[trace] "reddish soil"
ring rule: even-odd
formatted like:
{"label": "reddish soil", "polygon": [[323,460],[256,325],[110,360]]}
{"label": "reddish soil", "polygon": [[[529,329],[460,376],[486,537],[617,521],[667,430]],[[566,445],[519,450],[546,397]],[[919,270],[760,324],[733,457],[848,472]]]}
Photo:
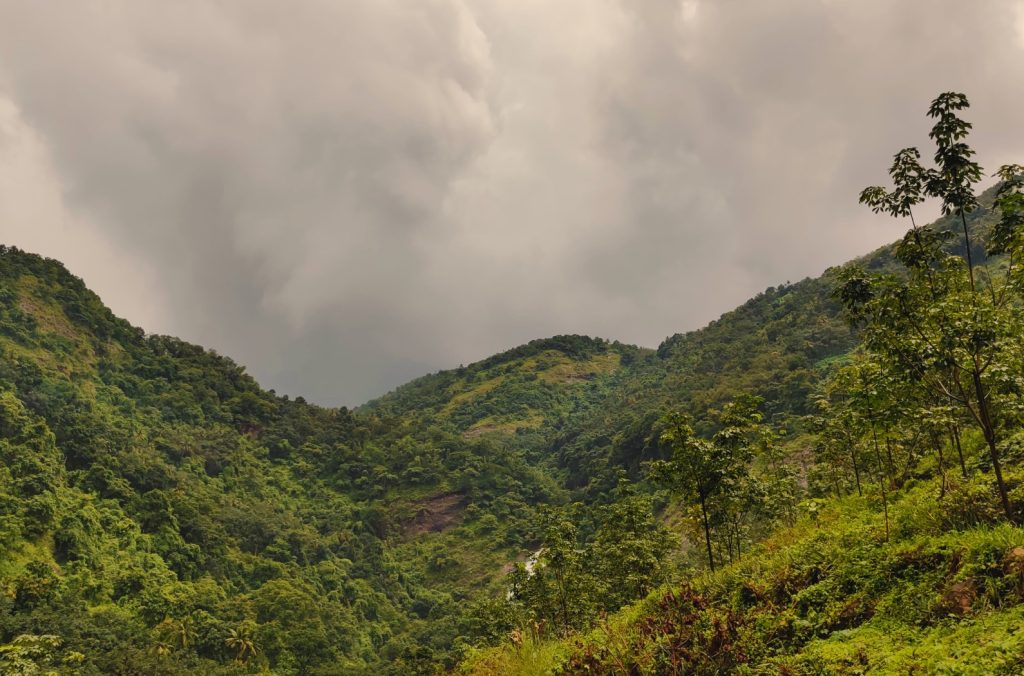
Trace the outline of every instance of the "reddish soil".
{"label": "reddish soil", "polygon": [[465,506],[465,496],[457,493],[443,494],[431,497],[418,505],[414,516],[405,523],[403,530],[403,534],[408,537],[431,532],[440,532],[458,523],[461,519]]}

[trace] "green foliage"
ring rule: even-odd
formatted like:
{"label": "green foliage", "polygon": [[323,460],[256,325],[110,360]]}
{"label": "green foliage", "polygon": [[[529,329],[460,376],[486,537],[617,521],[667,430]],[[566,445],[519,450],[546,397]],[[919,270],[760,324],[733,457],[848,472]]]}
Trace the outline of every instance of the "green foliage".
{"label": "green foliage", "polygon": [[[860,269],[848,270],[835,294],[843,301],[852,323],[863,326],[864,344],[877,374],[870,386],[871,392],[902,387],[919,401],[917,408],[928,418],[957,426],[964,417],[982,432],[1005,517],[1015,519],[1002,471],[1002,441],[1021,421],[1021,337],[1024,333],[1020,288],[1015,282],[1014,264],[1024,252],[1019,245],[1021,220],[1019,167],[1007,166],[996,172],[1006,181],[996,189],[994,204],[1002,217],[993,229],[991,250],[980,248],[982,257],[994,252],[1006,255],[1007,269],[976,269],[976,254],[966,216],[981,206],[973,186],[981,179],[982,168],[971,159],[975,153],[964,141],[972,125],[957,115],[969,105],[964,94],[947,92],[934,99],[928,114],[937,120],[929,136],[936,142],[935,169],[926,169],[917,164],[918,153],[914,148],[900,152],[890,172],[896,186],[890,194],[882,188],[867,188],[861,200],[894,216],[912,216],[912,206],[928,196],[942,199],[944,213],[958,216],[964,238],[963,256],[946,254],[941,246],[943,240],[931,228],[918,228],[915,222],[896,252],[906,274],[868,275]],[[898,405],[881,405],[865,403],[873,431],[882,410],[892,418],[909,417]],[[940,472],[944,470],[939,446]]]}
{"label": "green foliage", "polygon": [[[326,409],[264,391],[231,360],[173,338],[146,335],[113,316],[84,285],[56,263],[6,247],[0,250],[0,577],[0,640],[12,645],[6,658],[48,669],[74,654],[83,673],[236,673],[266,669],[282,674],[380,671],[385,663],[398,674],[433,669],[437,663],[452,664],[468,641],[479,639],[456,602],[500,583],[500,568],[524,545],[537,504],[563,500],[558,483],[529,463],[522,448],[499,439],[464,438],[459,431],[379,412]],[[60,644],[26,643],[20,637],[56,637]],[[493,541],[485,551],[473,547],[479,532]],[[440,514],[430,513],[439,500],[450,505]]]}
{"label": "green foliage", "polygon": [[492,625],[498,623],[511,629],[529,624],[537,635],[543,636],[547,630],[564,636],[591,625],[600,613],[611,611],[641,597],[664,580],[668,572],[666,558],[674,543],[674,538],[655,518],[652,498],[637,491],[623,479],[618,490],[620,499],[595,509],[588,509],[580,503],[561,509],[544,509],[540,514],[542,539],[539,547],[525,564],[517,564],[508,577],[508,593],[504,604],[478,608],[478,621]]}
{"label": "green foliage", "polygon": [[725,405],[740,393],[763,397],[764,419],[774,424],[787,424],[811,412],[809,398],[824,377],[829,361],[846,354],[856,343],[856,337],[844,323],[840,303],[830,296],[832,272],[824,277],[770,288],[702,329],[668,338],[653,356],[644,357],[620,375],[615,387],[588,409],[570,417],[550,444],[550,452],[567,477],[568,487],[582,490],[589,499],[597,499],[613,490],[620,468],[626,468],[635,481],[643,477],[645,462],[667,459],[672,451],[651,433],[667,411],[681,411],[697,416]]}
{"label": "green foliage", "polygon": [[[1024,533],[1017,524],[1024,497],[1019,466],[1024,389],[1021,379],[1024,291],[1019,282],[1024,204],[1021,166],[1008,165],[995,172],[1002,182],[984,196],[975,193],[982,171],[965,139],[973,126],[959,116],[969,105],[964,95],[951,92],[936,97],[927,113],[933,118],[934,168],[925,168],[915,148],[898,151],[889,170],[894,188],[868,187],[860,197],[874,211],[911,219],[911,228],[896,246],[832,274],[833,296],[862,342],[858,348],[818,359],[823,372],[808,380],[807,406],[779,411],[780,396],[762,402],[745,394],[724,405],[678,406],[678,394],[662,398],[671,412],[663,420],[621,425],[613,444],[651,460],[652,478],[673,489],[697,542],[703,538],[708,572],[650,596],[571,641],[548,639],[546,668],[561,673],[1018,673],[1022,670],[1021,609],[1024,605]],[[521,647],[515,641],[467,662],[470,673],[489,673],[495,663],[516,671]],[[945,218],[934,226],[917,226],[913,208],[928,197],[940,198]],[[594,456],[592,436],[582,448],[596,476],[615,464],[613,454]],[[751,547],[769,527],[791,522],[800,510],[804,519]],[[784,431],[764,424],[764,411]]]}
{"label": "green foliage", "polygon": [[[712,533],[717,533],[730,560],[740,555],[749,537],[752,524],[769,515],[772,507],[770,496],[775,493],[775,503],[784,509],[791,498],[791,474],[782,468],[773,431],[762,423],[763,417],[759,410],[762,401],[759,397],[741,396],[725,405],[721,411],[713,411],[702,426],[713,428],[715,432],[705,439],[699,436],[683,413],[671,413],[666,420],[659,440],[673,450],[670,460],[653,462],[652,473],[656,480],[668,486],[700,513],[696,529],[702,531],[709,569],[714,570],[716,560]],[[752,463],[759,452],[768,462],[772,472],[753,472]],[[772,483],[778,483],[778,491],[773,491]]]}
{"label": "green foliage", "polygon": [[[671,337],[653,351],[578,335],[539,340],[473,364],[420,378],[356,410],[327,409],[265,391],[232,360],[174,338],[149,335],[119,319],[60,264],[0,246],[0,671],[15,673],[280,674],[432,673],[454,668],[477,673],[826,673],[957,671],[970,663],[986,673],[1019,673],[1024,542],[1015,521],[1024,505],[1022,391],[1024,171],[1017,164],[1002,167],[992,191],[975,194],[982,174],[967,143],[966,97],[947,92],[932,103],[934,166],[925,167],[916,148],[901,149],[890,164],[891,188],[868,187],[860,199],[875,211],[912,221],[901,241],[820,278],[773,287],[701,330]],[[931,226],[917,226],[913,210],[926,196],[942,199],[944,217]]]}
{"label": "green foliage", "polygon": [[[644,600],[599,623],[589,633],[533,650],[549,659],[538,671],[560,669],[562,673],[876,673],[1015,673],[1020,668],[1024,556],[1024,529],[996,522],[958,530],[941,516],[963,503],[957,493],[973,489],[957,486],[940,499],[933,480],[900,493],[893,504],[893,538],[886,540],[879,507],[870,499],[851,497],[833,501],[769,537],[740,560],[682,584],[655,591]],[[490,666],[501,663],[508,673],[515,673],[523,648],[508,644],[475,656],[466,665],[467,673],[501,673]],[[989,489],[983,501],[998,522],[999,498]]]}

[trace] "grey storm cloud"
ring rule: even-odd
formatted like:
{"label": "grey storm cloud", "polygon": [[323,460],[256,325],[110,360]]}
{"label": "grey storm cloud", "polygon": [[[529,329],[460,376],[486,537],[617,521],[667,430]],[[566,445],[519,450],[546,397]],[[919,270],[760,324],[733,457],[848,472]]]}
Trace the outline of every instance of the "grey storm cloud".
{"label": "grey storm cloud", "polygon": [[1024,157],[1024,0],[811,1],[661,0],[428,0],[99,2],[57,3],[0,0],[0,232],[4,241],[63,260],[121,314],[150,331],[174,334],[233,356],[269,387],[328,404],[356,404],[421,373],[472,361],[530,339],[560,333],[585,333],[653,346],[674,332],[695,328],[769,285],[802,278],[895,238],[899,227],[857,207],[858,188],[883,178],[889,155],[905,144],[927,144],[924,110],[936,92],[958,88],[972,98],[979,158],[987,167]]}

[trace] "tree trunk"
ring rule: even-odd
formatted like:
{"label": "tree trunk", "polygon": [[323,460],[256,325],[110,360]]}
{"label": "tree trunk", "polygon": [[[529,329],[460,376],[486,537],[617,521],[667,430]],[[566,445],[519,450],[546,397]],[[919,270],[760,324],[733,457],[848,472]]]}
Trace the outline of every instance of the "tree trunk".
{"label": "tree trunk", "polygon": [[742,537],[741,528],[740,517],[736,517],[735,521],[736,543],[736,549],[737,559],[742,558]]}
{"label": "tree trunk", "polygon": [[570,632],[567,604],[563,572],[560,567],[556,574],[556,578],[559,588],[559,600],[562,613],[563,635],[568,636]]}
{"label": "tree trunk", "polygon": [[886,429],[884,435],[886,451],[887,464],[890,480],[893,484],[897,484],[896,477],[895,465],[893,457],[891,442],[888,429]]}
{"label": "tree trunk", "polygon": [[854,472],[858,496],[863,496],[861,485],[860,470],[857,460],[857,451],[856,446],[848,429],[844,427],[843,430],[845,434],[849,449]]}
{"label": "tree trunk", "polygon": [[937,433],[932,430],[932,440],[937,452],[939,469],[941,481],[940,488],[940,499],[944,497],[946,492],[947,484],[945,467],[943,449],[943,444]]}
{"label": "tree trunk", "polygon": [[968,475],[964,456],[961,443],[959,425],[953,421],[950,426],[951,437],[952,437],[958,456],[963,478],[966,479]]}
{"label": "tree trunk", "polygon": [[706,496],[701,492],[700,501],[706,545],[709,567],[713,573],[715,570],[712,548],[710,524],[707,511],[706,500]]}
{"label": "tree trunk", "polygon": [[862,496],[862,491],[859,466],[857,460],[857,455],[856,450],[851,444],[851,451],[850,449],[852,463],[855,477],[855,480],[858,496]]}
{"label": "tree trunk", "polygon": [[965,240],[966,252],[966,260],[968,265],[970,285],[972,293],[976,293],[976,289],[975,280],[973,260],[971,249],[971,242],[964,212],[961,208],[960,213]]}
{"label": "tree trunk", "polygon": [[879,482],[882,494],[886,542],[889,542],[890,534],[888,509],[887,496],[887,489],[886,485],[889,479],[885,476],[885,469],[878,442],[876,429],[873,422],[871,428],[872,432],[873,444],[878,465],[879,465],[880,478]]}
{"label": "tree trunk", "polygon": [[1002,473],[995,429],[990,413],[987,394],[979,370],[975,368],[972,374],[978,405],[978,417],[989,451],[998,490],[1005,515],[1011,523],[1015,522],[1012,508],[1009,501],[1008,492]]}

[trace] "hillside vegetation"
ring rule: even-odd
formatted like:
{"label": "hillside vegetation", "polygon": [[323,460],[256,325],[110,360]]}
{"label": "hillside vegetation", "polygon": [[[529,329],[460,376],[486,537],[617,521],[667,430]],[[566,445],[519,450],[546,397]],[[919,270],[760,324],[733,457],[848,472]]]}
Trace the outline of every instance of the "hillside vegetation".
{"label": "hillside vegetation", "polygon": [[387,661],[400,673],[405,662],[431,664],[449,651],[462,628],[460,603],[476,589],[488,585],[527,542],[533,505],[562,500],[562,489],[510,447],[382,415],[327,409],[265,392],[231,360],[173,338],[147,335],[115,317],[60,264],[5,247],[0,252],[0,495],[0,635],[6,641],[33,635],[40,644],[8,651],[13,655],[46,654],[51,662],[88,673],[185,673],[247,670],[250,662],[273,666],[280,673],[356,671]]}
{"label": "hillside vegetation", "polygon": [[[758,398],[750,392],[768,394],[756,368],[744,390],[725,389],[729,402],[700,411],[687,391],[654,424],[646,442],[652,458],[646,477],[679,497],[692,544],[689,561],[702,557],[704,565],[612,614],[592,613],[581,623],[568,607],[545,610],[527,594],[518,594],[526,632],[512,633],[503,646],[472,652],[462,666],[464,673],[721,673],[782,674],[939,673],[1015,674],[1024,671],[1024,533],[1022,529],[1024,413],[1024,283],[1019,262],[1024,254],[1024,166],[1008,165],[995,172],[1001,182],[979,198],[973,189],[983,176],[965,139],[972,126],[959,116],[968,103],[961,93],[944,93],[931,104],[935,167],[923,166],[916,148],[899,150],[890,169],[893,188],[868,187],[860,200],[874,211],[910,220],[910,231],[895,245],[825,275],[832,301],[816,321],[800,321],[803,332],[841,315],[860,338],[847,352],[820,353],[818,378],[806,378],[810,396]],[[913,222],[913,209],[927,197],[941,198],[945,218],[928,227]],[[564,553],[529,579],[557,571],[563,588],[589,571],[567,565]],[[700,332],[676,341],[700,345]],[[536,617],[563,621],[554,631]],[[803,342],[789,344],[786,354],[799,354]],[[731,371],[720,359],[717,378]],[[807,363],[792,360],[793,372]],[[556,548],[557,531],[547,536]]]}
{"label": "hillside vegetation", "polygon": [[596,399],[615,388],[626,368],[652,351],[584,336],[558,336],[534,341],[468,366],[419,378],[364,406],[364,410],[400,418],[415,423],[443,426],[469,439],[493,433],[528,437],[521,445],[531,446],[548,437],[571,417],[591,409]]}
{"label": "hillside vegetation", "polygon": [[1023,317],[1024,169],[1005,166],[994,189],[976,197],[980,174],[965,143],[964,98],[947,93],[933,102],[935,167],[925,167],[911,148],[896,154],[890,188],[868,188],[861,197],[870,208],[903,218],[927,195],[943,200],[945,216],[932,226],[913,227],[902,240],[823,276],[769,289],[702,329],[670,337],[654,351],[578,335],[537,340],[471,365],[424,376],[354,410],[325,408],[265,391],[231,359],[168,336],[149,335],[115,316],[61,263],[0,246],[0,673],[161,674],[560,673],[1019,673],[1024,667],[1024,469]]}
{"label": "hillside vegetation", "polygon": [[[528,634],[524,640],[472,655],[462,667],[465,674],[607,673],[890,674],[1018,674],[1024,671],[1024,530],[1000,521],[998,498],[978,481],[954,484],[940,500],[937,481],[924,481],[904,486],[891,506],[891,535],[887,541],[878,493],[815,504],[794,526],[781,529],[736,562],[715,573],[696,576],[684,584],[661,588],[642,602],[598,622],[593,629],[567,641]],[[1012,482],[1019,486],[1024,476],[1014,472]],[[1018,491],[1017,504],[1024,504],[1024,495]]]}

